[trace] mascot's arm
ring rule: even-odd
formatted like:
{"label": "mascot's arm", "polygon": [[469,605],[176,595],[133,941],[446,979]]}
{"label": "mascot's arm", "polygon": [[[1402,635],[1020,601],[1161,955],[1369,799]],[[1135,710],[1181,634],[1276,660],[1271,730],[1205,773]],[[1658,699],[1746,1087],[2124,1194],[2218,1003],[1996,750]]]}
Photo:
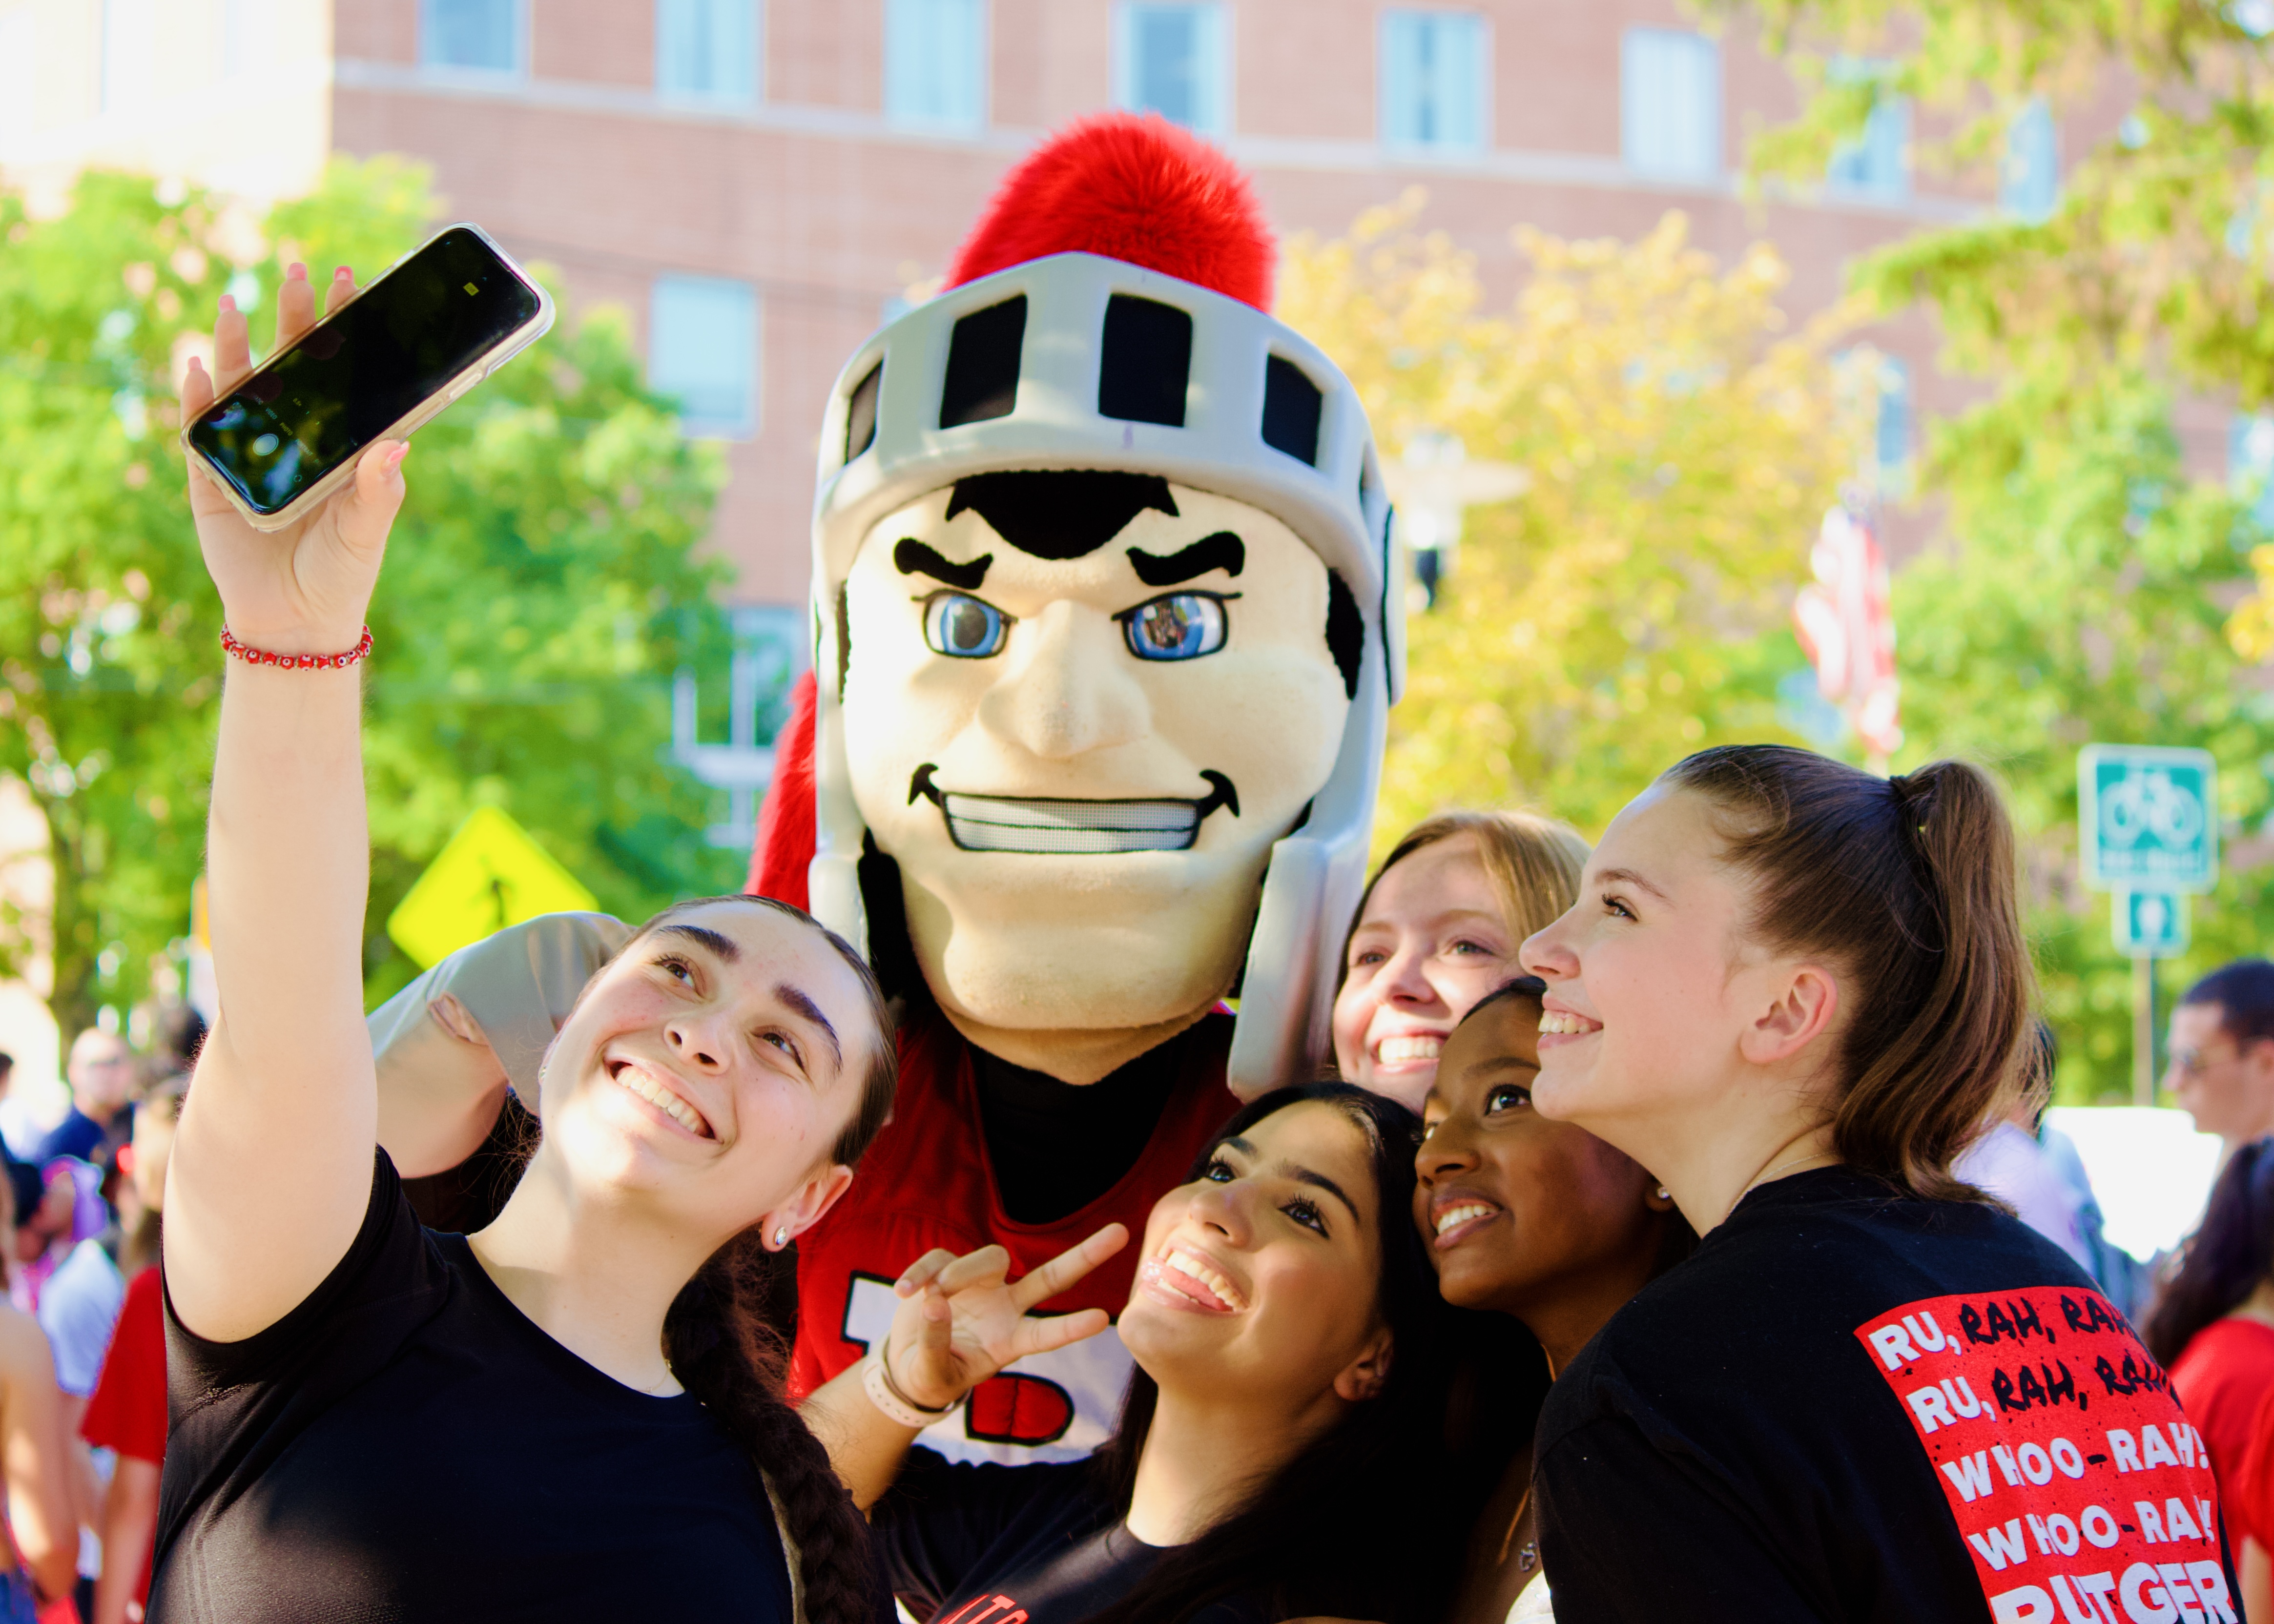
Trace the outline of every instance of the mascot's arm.
{"label": "mascot's arm", "polygon": [[367,1020],[378,1079],[379,1139],[403,1177],[418,1178],[456,1169],[478,1150],[497,1123],[509,1086],[532,1113],[539,1109],[538,1079],[553,1034],[584,985],[630,936],[630,928],[604,914],[563,913],[544,915],[502,929],[448,956],[373,1012]]}
{"label": "mascot's arm", "polygon": [[[913,1265],[894,1285],[900,1302],[884,1342],[871,1358],[881,1361],[886,1395],[904,1409],[944,1416],[974,1387],[1020,1357],[1057,1349],[1096,1335],[1111,1323],[1103,1310],[1089,1309],[1064,1316],[1036,1317],[1028,1311],[1065,1289],[1126,1244],[1127,1229],[1114,1223],[1014,1282],[1008,1280],[1009,1256],[1003,1247],[992,1244],[960,1258],[937,1248]],[[813,1393],[801,1411],[858,1505],[865,1511],[889,1488],[922,1424],[889,1415],[870,1397],[869,1360],[863,1360]]]}

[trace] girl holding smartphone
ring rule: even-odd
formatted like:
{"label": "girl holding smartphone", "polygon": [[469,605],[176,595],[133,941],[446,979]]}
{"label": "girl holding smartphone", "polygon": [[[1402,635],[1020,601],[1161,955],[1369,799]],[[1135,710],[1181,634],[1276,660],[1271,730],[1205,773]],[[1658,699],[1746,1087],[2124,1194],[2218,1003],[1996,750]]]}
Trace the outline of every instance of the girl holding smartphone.
{"label": "girl holding smartphone", "polygon": [[[794,909],[739,897],[680,904],[648,923],[589,982],[548,1051],[538,1104],[544,1139],[500,1216],[471,1237],[423,1229],[379,1140],[377,1088],[361,984],[368,849],[360,756],[358,638],[403,487],[402,441],[381,441],[362,455],[351,484],[282,530],[260,532],[193,466],[189,488],[202,553],[223,602],[232,653],[222,706],[208,845],[210,921],[222,1012],[203,1050],[169,1163],[164,1264],[171,1417],[152,1589],[152,1615],[186,1621],[727,1618],[858,1624],[875,1616],[862,1527],[819,1448],[783,1401],[748,1304],[761,1261],[827,1211],[892,1103],[895,1052],[876,984],[854,951]],[[215,344],[225,376],[247,367],[245,321],[224,301]],[[315,298],[297,266],[279,296],[280,337],[308,327]],[[193,418],[214,399],[213,381],[192,363],[182,405]],[[353,290],[344,267],[331,285],[335,304]]]}

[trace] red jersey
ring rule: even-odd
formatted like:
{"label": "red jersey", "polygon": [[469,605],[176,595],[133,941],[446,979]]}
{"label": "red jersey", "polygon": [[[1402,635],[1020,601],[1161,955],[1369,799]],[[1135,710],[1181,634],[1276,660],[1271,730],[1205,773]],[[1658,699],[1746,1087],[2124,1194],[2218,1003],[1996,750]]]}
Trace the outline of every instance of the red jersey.
{"label": "red jersey", "polygon": [[[142,1270],[128,1286],[111,1342],[80,1426],[81,1435],[89,1444],[155,1464],[163,1464],[168,1420],[161,1270],[154,1265]],[[137,1601],[147,1604],[151,1571],[151,1552],[146,1552],[136,1593]]]}
{"label": "red jersey", "polygon": [[[788,1385],[798,1399],[853,1365],[888,1327],[898,1303],[891,1284],[915,1259],[937,1246],[961,1254],[994,1243],[1009,1252],[1014,1278],[1044,1264],[1111,1222],[1127,1226],[1131,1244],[1038,1312],[1053,1315],[1096,1306],[1117,1317],[1131,1293],[1142,1235],[1154,1202],[1183,1180],[1192,1162],[1239,1104],[1224,1083],[1233,1020],[1219,1012],[1201,1023],[1201,1041],[1180,1046],[1183,1068],[1146,1146],[1128,1171],[1103,1196],[1051,1224],[1021,1224],[1003,1212],[985,1141],[968,1044],[943,1020],[912,1025],[900,1034],[900,1076],[894,1115],[862,1159],[850,1188],[825,1220],[798,1242],[799,1326]],[[1020,1463],[1082,1458],[1111,1434],[1132,1363],[1115,1330],[1025,1361],[975,1388],[968,1404],[917,1440],[952,1459]]]}
{"label": "red jersey", "polygon": [[2225,1318],[2208,1325],[2191,1340],[2169,1369],[2171,1386],[2190,1421],[2202,1432],[2209,1448],[2213,1470],[2223,1488],[2241,1471],[2263,1399],[2274,1388],[2274,1327],[2253,1320]]}

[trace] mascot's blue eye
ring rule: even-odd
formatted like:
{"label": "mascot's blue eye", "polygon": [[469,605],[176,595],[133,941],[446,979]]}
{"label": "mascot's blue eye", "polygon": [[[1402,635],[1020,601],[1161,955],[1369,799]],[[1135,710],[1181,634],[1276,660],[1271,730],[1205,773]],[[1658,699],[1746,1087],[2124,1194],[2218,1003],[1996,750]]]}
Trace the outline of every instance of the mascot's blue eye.
{"label": "mascot's blue eye", "polygon": [[1224,599],[1208,593],[1175,593],[1155,599],[1121,615],[1128,647],[1138,658],[1150,660],[1186,660],[1214,653],[1224,646],[1229,623]]}
{"label": "mascot's blue eye", "polygon": [[984,658],[998,653],[1005,644],[1009,620],[1001,611],[976,598],[960,593],[944,592],[933,595],[925,604],[924,622],[927,644],[935,651],[956,658]]}

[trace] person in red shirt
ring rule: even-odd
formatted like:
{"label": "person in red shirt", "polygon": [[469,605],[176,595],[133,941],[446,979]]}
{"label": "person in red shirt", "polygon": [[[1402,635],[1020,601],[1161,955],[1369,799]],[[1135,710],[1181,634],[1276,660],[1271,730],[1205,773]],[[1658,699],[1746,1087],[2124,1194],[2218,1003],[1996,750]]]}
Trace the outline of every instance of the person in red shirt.
{"label": "person in red shirt", "polygon": [[2184,1244],[2178,1270],[2166,1282],[2148,1315],[2142,1338],[2151,1354],[2165,1365],[2187,1418],[2204,1436],[2216,1475],[2224,1488],[2240,1472],[2262,1402],[2274,1387],[2274,1139],[2259,1139],[2240,1147],[2214,1186],[2199,1228]]}
{"label": "person in red shirt", "polygon": [[[139,1624],[147,1605],[168,1420],[161,1274],[153,1252],[150,1262],[131,1282],[96,1387],[81,1423],[80,1434],[89,1445],[113,1449],[117,1460],[102,1511],[102,1568],[95,1589],[94,1624]],[[122,1159],[130,1179],[131,1199],[154,1221],[162,1207],[164,1178],[184,1079],[145,1099],[136,1114],[130,1155]]]}

